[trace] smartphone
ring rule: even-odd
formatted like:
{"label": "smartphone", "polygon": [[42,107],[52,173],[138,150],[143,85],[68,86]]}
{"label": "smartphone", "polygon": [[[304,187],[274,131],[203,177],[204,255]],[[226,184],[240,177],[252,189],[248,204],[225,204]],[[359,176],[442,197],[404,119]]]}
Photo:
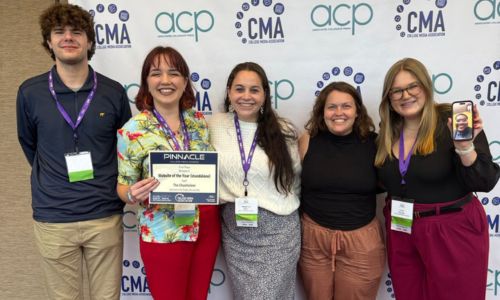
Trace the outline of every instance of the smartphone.
{"label": "smartphone", "polygon": [[473,136],[473,121],[474,117],[473,110],[473,102],[469,100],[463,100],[461,101],[456,101],[452,103],[452,139],[456,141],[461,141],[472,140]]}

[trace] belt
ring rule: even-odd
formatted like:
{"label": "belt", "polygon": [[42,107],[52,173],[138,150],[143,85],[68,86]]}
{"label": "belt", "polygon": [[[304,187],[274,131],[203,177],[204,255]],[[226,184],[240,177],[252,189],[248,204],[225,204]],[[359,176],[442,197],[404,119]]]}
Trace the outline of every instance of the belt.
{"label": "belt", "polygon": [[435,215],[452,213],[462,211],[462,207],[466,204],[470,202],[472,199],[472,194],[470,193],[464,197],[449,205],[433,208],[435,209],[420,211],[414,211],[414,218],[416,219],[424,217],[435,216]]}

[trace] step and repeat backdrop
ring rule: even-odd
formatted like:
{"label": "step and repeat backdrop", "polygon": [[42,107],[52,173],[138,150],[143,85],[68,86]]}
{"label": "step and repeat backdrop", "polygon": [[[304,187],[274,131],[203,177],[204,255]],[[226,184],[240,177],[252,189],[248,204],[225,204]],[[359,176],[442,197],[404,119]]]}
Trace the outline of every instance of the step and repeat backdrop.
{"label": "step and repeat backdrop", "polygon": [[[97,51],[91,63],[96,70],[122,83],[126,90],[135,113],[134,97],[138,91],[141,65],[146,54],[156,45],[169,45],[179,50],[188,62],[197,97],[196,108],[208,118],[214,113],[221,111],[227,77],[231,69],[239,62],[253,61],[262,65],[269,76],[274,109],[281,115],[291,120],[301,132],[312,108],[315,97],[324,86],[333,81],[345,81],[357,87],[372,118],[379,123],[378,108],[385,73],[392,64],[403,57],[415,57],[426,65],[432,77],[437,102],[471,99],[477,105],[484,120],[492,154],[496,162],[500,162],[500,124],[498,117],[500,110],[500,0],[486,0],[448,1],[444,0],[356,0],[310,0],[306,1],[246,0],[179,1],[171,0],[117,0],[113,1],[85,0],[70,0],[91,12],[95,21]],[[151,299],[139,253],[135,209],[127,206],[124,213],[125,243],[122,284],[122,299]],[[500,185],[490,192],[478,194],[487,213],[491,245],[486,299],[498,299],[500,295]],[[223,256],[219,253],[211,284],[209,299],[232,299],[231,288]],[[387,270],[383,277],[377,299],[394,299],[390,275]],[[299,282],[296,298],[305,300]]]}

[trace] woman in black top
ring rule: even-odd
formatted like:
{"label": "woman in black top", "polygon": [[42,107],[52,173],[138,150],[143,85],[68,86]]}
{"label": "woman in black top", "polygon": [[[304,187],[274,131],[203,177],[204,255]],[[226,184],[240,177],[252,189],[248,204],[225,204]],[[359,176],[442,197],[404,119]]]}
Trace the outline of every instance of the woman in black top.
{"label": "woman in black top", "polygon": [[[406,58],[395,63],[389,70],[385,78],[382,99],[379,109],[381,120],[377,154],[375,164],[378,168],[379,178],[388,192],[387,203],[384,213],[386,217],[388,258],[396,298],[406,300],[485,299],[489,236],[484,209],[472,192],[479,191],[488,192],[495,186],[499,176],[499,168],[492,160],[486,137],[482,129],[482,122],[476,107],[474,107],[474,140],[454,142],[451,138],[451,105],[439,105],[434,102],[432,82],[425,67],[416,59]],[[404,218],[399,213],[407,214]]]}
{"label": "woman in black top", "polygon": [[325,87],[316,100],[310,119],[305,126],[307,131],[299,140],[299,151],[303,160],[301,201],[302,219],[302,249],[299,265],[304,283],[304,288],[308,299],[375,299],[385,262],[385,253],[380,223],[375,218],[377,182],[374,160],[376,152],[374,126],[356,89],[344,82],[334,82]]}

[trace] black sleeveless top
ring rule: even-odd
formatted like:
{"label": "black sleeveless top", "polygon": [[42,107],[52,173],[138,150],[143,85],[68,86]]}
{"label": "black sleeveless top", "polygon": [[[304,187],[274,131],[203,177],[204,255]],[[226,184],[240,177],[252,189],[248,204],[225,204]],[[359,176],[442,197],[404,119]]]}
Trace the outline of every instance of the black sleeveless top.
{"label": "black sleeveless top", "polygon": [[364,142],[353,132],[345,136],[337,136],[327,132],[320,132],[314,137],[310,138],[308,149],[303,161],[301,180],[302,187],[301,192],[301,209],[317,223],[327,228],[339,230],[353,230],[366,225],[375,217],[376,209],[377,178],[374,163],[376,148],[375,142],[376,134],[372,132]]}

